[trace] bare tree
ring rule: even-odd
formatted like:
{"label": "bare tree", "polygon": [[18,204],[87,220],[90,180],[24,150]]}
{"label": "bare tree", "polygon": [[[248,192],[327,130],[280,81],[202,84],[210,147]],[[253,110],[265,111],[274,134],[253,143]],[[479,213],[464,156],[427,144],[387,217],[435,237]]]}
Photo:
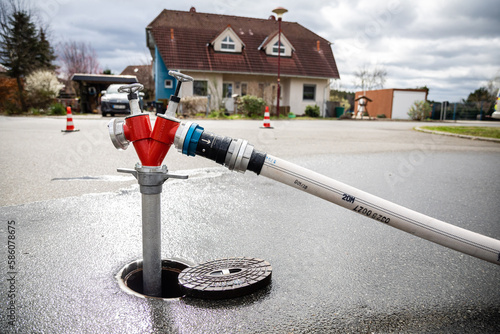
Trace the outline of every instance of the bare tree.
{"label": "bare tree", "polygon": [[153,72],[152,65],[152,59],[146,55],[137,61],[140,65],[135,68],[131,74],[136,76],[137,80],[144,85],[144,91],[146,99],[154,99],[155,95],[155,85]]}
{"label": "bare tree", "polygon": [[498,93],[499,88],[500,90],[500,70],[498,70],[494,76],[494,77],[489,80],[486,87],[488,91],[492,96],[496,96]]}
{"label": "bare tree", "polygon": [[370,90],[378,88],[383,88],[386,80],[387,72],[383,67],[375,66],[372,70],[368,69],[366,65],[363,65],[363,67],[354,72],[355,78],[354,84],[356,88],[360,88],[364,93],[366,90]]}
{"label": "bare tree", "polygon": [[96,74],[102,72],[98,61],[97,54],[90,43],[70,41],[59,44],[58,53],[58,57],[61,63],[61,70],[69,80],[73,74],[78,73]]}
{"label": "bare tree", "polygon": [[96,52],[89,43],[72,41],[67,41],[62,43],[58,47],[58,56],[61,66],[61,72],[63,75],[67,88],[71,90],[75,88],[71,82],[71,77],[76,73],[96,74],[101,72],[100,64],[99,64]]}

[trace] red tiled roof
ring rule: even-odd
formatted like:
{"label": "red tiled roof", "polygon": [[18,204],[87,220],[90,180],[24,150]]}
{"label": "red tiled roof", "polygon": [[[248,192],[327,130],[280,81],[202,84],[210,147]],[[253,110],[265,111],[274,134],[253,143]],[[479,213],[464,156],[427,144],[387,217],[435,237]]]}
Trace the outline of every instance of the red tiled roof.
{"label": "red tiled roof", "polygon": [[[266,38],[278,31],[278,21],[269,19],[261,19],[204,13],[164,10],[145,28],[150,31],[156,45],[167,67],[172,69],[246,73],[257,74],[276,73],[278,57],[266,55],[264,50],[257,50]],[[339,78],[339,74],[329,42],[297,23],[282,21],[282,29],[283,33],[296,50],[291,57],[281,57],[280,68],[282,75],[312,77]],[[241,53],[230,53],[216,52],[210,44],[229,24],[246,46]],[[317,41],[320,41],[320,51],[317,50]]]}
{"label": "red tiled roof", "polygon": [[152,68],[151,65],[129,65],[119,74],[122,75],[137,75],[138,72],[144,73],[148,73],[151,72]]}

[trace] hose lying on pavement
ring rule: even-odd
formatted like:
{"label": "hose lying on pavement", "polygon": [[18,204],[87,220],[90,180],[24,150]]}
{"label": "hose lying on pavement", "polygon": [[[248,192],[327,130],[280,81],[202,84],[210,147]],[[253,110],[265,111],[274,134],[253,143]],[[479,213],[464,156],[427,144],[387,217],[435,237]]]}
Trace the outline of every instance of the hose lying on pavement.
{"label": "hose lying on pavement", "polygon": [[243,173],[248,170],[316,196],[372,219],[441,245],[495,264],[500,265],[500,241],[444,222],[409,209],[365,192],[292,163],[257,150],[245,140],[216,135],[206,131],[196,123],[188,122],[180,125],[176,133],[174,144],[177,149],[184,154],[190,156],[201,155],[233,170]]}

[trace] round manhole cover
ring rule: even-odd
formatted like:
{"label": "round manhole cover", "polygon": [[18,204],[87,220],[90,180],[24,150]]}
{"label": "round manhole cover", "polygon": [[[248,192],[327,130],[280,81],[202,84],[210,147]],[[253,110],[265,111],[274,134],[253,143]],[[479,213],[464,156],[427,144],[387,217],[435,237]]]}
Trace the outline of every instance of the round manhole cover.
{"label": "round manhole cover", "polygon": [[272,268],[268,262],[260,259],[243,257],[237,258],[230,258],[211,261],[192,267],[185,268],[178,276],[179,283],[186,295],[193,297],[209,299],[220,299],[233,298],[252,293],[261,288],[269,284],[271,280]]}

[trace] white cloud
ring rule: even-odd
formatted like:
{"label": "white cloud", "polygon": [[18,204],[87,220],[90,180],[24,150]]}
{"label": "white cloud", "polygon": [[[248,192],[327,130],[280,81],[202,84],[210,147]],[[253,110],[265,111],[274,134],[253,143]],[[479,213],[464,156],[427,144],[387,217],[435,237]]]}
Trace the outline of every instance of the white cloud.
{"label": "white cloud", "polygon": [[405,0],[336,0],[332,1],[314,0],[265,1],[221,0],[207,1],[193,0],[189,3],[179,1],[151,0],[146,3],[129,0],[89,1],[67,0],[47,0],[41,6],[41,17],[48,18],[52,28],[52,35],[57,41],[70,40],[90,42],[97,51],[102,67],[109,67],[116,73],[121,72],[126,66],[146,57],[145,27],[165,8],[188,11],[192,5],[200,12],[263,18],[268,18],[276,7],[283,6],[289,9],[283,20],[297,22],[333,43],[333,50],[341,76],[341,83],[344,88],[352,89],[353,72],[365,64],[384,65],[388,72],[386,87],[404,88],[426,85],[431,88],[430,98],[437,100],[466,98],[469,93],[483,85],[500,69],[500,36],[500,7],[497,0],[439,0],[422,0],[417,2]]}

